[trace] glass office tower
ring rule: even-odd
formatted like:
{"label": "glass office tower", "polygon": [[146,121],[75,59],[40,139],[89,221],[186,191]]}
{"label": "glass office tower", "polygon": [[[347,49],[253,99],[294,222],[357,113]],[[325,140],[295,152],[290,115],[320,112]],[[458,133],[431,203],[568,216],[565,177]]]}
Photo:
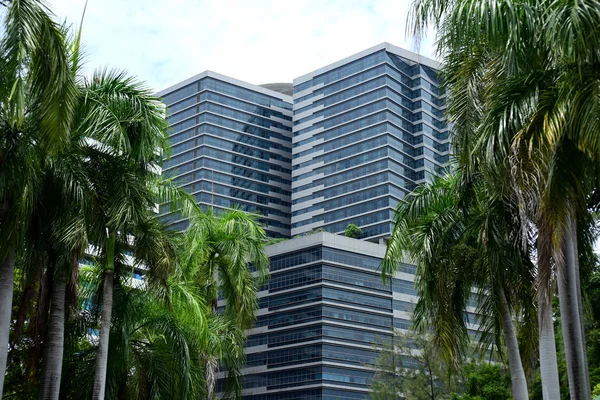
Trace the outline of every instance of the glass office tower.
{"label": "glass office tower", "polygon": [[[246,347],[247,363],[244,373],[243,399],[248,400],[354,400],[369,399],[369,387],[377,357],[376,346],[390,340],[394,328],[406,331],[411,325],[412,313],[418,298],[414,283],[415,265],[404,264],[390,283],[384,285],[378,267],[387,247],[378,244],[324,232],[320,232],[268,246],[266,251],[270,258],[271,279],[259,292],[259,308],[255,327],[250,330]],[[469,335],[475,335],[477,330],[474,303],[469,304]],[[223,377],[221,372],[218,389],[222,391]]]}
{"label": "glass office tower", "polygon": [[[373,365],[377,357],[373,346],[392,336],[393,328],[408,329],[417,292],[414,286],[414,266],[406,264],[388,286],[383,284],[377,268],[385,252],[384,239],[391,234],[393,210],[405,194],[444,168],[449,158],[448,128],[443,116],[445,100],[436,74],[438,63],[389,44],[384,43],[294,80],[293,88],[285,84],[252,85],[207,71],[159,93],[167,105],[174,154],[163,164],[163,172],[194,195],[200,205],[223,209],[237,205],[262,214],[269,237],[289,237],[321,229],[329,231],[303,236],[266,247],[271,263],[271,279],[261,290],[256,326],[250,331],[247,346],[247,365],[244,371],[244,400],[347,400],[368,399]],[[343,232],[350,222],[362,227],[364,241],[331,234]],[[184,228],[187,222],[164,208],[161,212],[178,229]],[[223,375],[221,371],[216,391],[222,391]]]}
{"label": "glass office tower", "polygon": [[374,241],[390,235],[393,211],[401,198],[418,184],[424,182],[431,173],[438,173],[448,162],[448,128],[444,118],[445,96],[440,90],[436,71],[440,67],[438,63],[387,43],[379,45],[294,80],[292,203],[292,236],[319,228],[335,233],[341,233],[350,222],[362,228],[364,238]]}
{"label": "glass office tower", "polygon": [[[368,399],[368,386],[373,373],[371,369],[378,357],[373,346],[392,337],[392,327],[407,328],[416,292],[413,286],[413,266],[407,266],[392,285],[383,285],[380,273],[376,271],[384,254],[385,246],[322,232],[273,245],[266,248],[271,262],[271,279],[260,293],[260,307],[255,328],[250,331],[247,346],[247,365],[244,371],[244,400]],[[399,290],[394,294],[392,286]]]}
{"label": "glass office tower", "polygon": [[[211,206],[218,210],[238,206],[248,211],[259,212],[263,217],[261,221],[270,237],[290,237],[292,100],[290,96],[273,90],[239,81],[222,75],[207,71],[158,93],[167,106],[167,118],[171,126],[172,156],[163,162],[163,174],[167,177],[174,177],[176,183],[192,194],[203,208]],[[165,215],[175,229],[184,229],[188,223],[177,213],[172,214],[164,207],[160,213]],[[285,91],[285,85],[274,86]]]}

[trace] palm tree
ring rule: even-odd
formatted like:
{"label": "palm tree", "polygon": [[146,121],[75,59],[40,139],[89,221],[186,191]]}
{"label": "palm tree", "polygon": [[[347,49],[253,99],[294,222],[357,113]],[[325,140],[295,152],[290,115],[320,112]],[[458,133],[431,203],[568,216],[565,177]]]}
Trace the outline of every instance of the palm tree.
{"label": "palm tree", "polygon": [[394,230],[381,265],[384,279],[393,276],[404,257],[408,257],[417,264],[416,283],[420,298],[415,308],[415,323],[419,328],[430,322],[434,329],[435,340],[448,362],[456,364],[461,360],[468,343],[466,320],[467,306],[472,290],[477,290],[479,302],[478,311],[484,333],[482,340],[483,349],[488,349],[491,339],[498,350],[505,347],[512,380],[512,390],[514,399],[528,399],[527,383],[519,349],[513,315],[531,315],[534,311],[529,300],[533,294],[532,267],[527,254],[522,251],[520,233],[511,216],[506,201],[491,194],[484,183],[476,184],[467,196],[461,192],[461,174],[456,174],[434,179],[432,183],[418,188],[398,206]]}
{"label": "palm tree", "polygon": [[[540,311],[540,336],[550,334],[550,316],[551,282],[555,266],[562,314],[568,317],[569,324],[563,327],[571,398],[590,398],[590,389],[582,317],[577,247],[577,215],[585,212],[585,195],[581,172],[586,170],[585,165],[598,158],[598,105],[597,63],[600,58],[600,13],[596,3],[591,1],[455,1],[421,0],[416,3],[414,16],[417,33],[433,21],[439,28],[440,48],[447,59],[474,60],[472,48],[486,47],[489,56],[488,73],[473,77],[485,95],[479,107],[484,118],[480,119],[481,135],[479,149],[490,169],[510,162],[516,192],[523,200],[524,211],[535,224],[538,232],[538,292]],[[542,376],[546,398],[559,398],[555,363],[542,361]],[[540,358],[553,353],[549,335],[540,339]],[[458,99],[468,97],[472,93],[464,92]]]}
{"label": "palm tree", "polygon": [[[79,264],[79,260],[88,246],[88,214],[87,204],[93,193],[90,177],[85,174],[86,170],[81,168],[86,159],[87,138],[82,133],[78,125],[81,119],[75,119],[69,127],[68,135],[58,156],[48,157],[44,160],[42,193],[39,199],[41,208],[49,215],[48,226],[56,227],[47,233],[49,247],[57,256],[58,264],[54,267],[55,277],[51,290],[51,303],[48,324],[47,339],[44,346],[40,387],[40,399],[58,399],[60,392],[64,347],[65,318],[67,314],[67,307],[74,308],[76,304]],[[71,72],[75,81],[79,71],[81,27],[68,47],[71,64]],[[79,89],[75,109],[76,116],[84,100]]]}
{"label": "palm tree", "polygon": [[[258,307],[256,294],[260,285],[267,278],[269,261],[263,250],[266,238],[266,234],[258,222],[259,216],[234,209],[216,216],[210,207],[206,213],[193,213],[182,243],[182,262],[189,277],[200,287],[204,288],[203,293],[206,303],[211,307],[212,315],[216,315],[219,290],[222,294],[225,304],[223,315],[225,325],[230,327],[230,335],[240,340],[231,350],[243,348],[245,337],[236,331],[251,328],[255,317],[255,311]],[[228,370],[229,382],[236,394],[240,394],[239,370],[243,361],[243,355],[239,353],[225,360]],[[216,352],[210,350],[206,355],[206,379],[208,383],[208,398],[212,398],[213,394],[216,370],[218,366]]]}
{"label": "palm tree", "polygon": [[[43,152],[51,153],[59,149],[72,118],[75,93],[75,85],[70,73],[70,65],[65,46],[64,32],[41,1],[33,0],[15,0],[7,4],[0,47],[0,68],[2,72],[0,82],[0,177],[0,375],[5,377],[16,252],[26,219],[36,193],[36,177]],[[3,379],[0,379],[0,397],[3,392]]]}
{"label": "palm tree", "polygon": [[[151,392],[160,397],[193,398],[208,398],[214,389],[205,378],[212,373],[212,365],[207,365],[207,359],[217,360],[227,365],[230,381],[228,391],[240,394],[239,371],[244,360],[244,331],[237,320],[225,315],[213,313],[206,299],[206,283],[199,278],[198,268],[206,268],[206,263],[197,264],[185,246],[190,238],[177,232],[167,231],[155,215],[134,227],[132,240],[128,245],[117,241],[115,249],[114,298],[108,357],[108,371],[106,385],[106,398],[147,398]],[[93,379],[98,347],[85,345],[81,348],[81,342],[72,339],[68,351],[70,361],[66,367],[70,372],[63,384],[65,398],[89,397],[93,390]],[[102,293],[104,266],[84,268],[81,301],[92,315],[99,314],[103,306]],[[83,311],[81,324],[70,325],[71,338],[85,337],[88,328],[97,327],[96,318],[86,318]],[[133,266],[147,269],[141,285],[130,278]],[[208,225],[218,226],[220,222],[212,214],[200,216]],[[131,250],[137,265],[128,264],[123,255],[126,248]],[[97,260],[104,264],[107,259],[102,254]],[[202,247],[197,249],[203,255]]]}
{"label": "palm tree", "polygon": [[[133,277],[132,266],[125,261],[125,257],[117,255],[115,263],[114,297],[108,357],[108,370],[106,388],[106,398],[147,398],[151,396],[183,398],[200,398],[204,392],[200,359],[201,349],[206,346],[207,331],[209,327],[206,317],[206,309],[200,298],[189,291],[189,287],[176,276],[169,279],[167,289],[171,295],[168,303],[155,296],[155,291],[149,290],[146,277],[141,284]],[[68,398],[87,398],[93,393],[97,346],[83,347],[71,344],[72,348],[68,351],[71,361],[67,366],[72,375],[64,383],[64,395]],[[99,265],[83,268],[82,281],[82,301],[93,314],[100,314],[102,287],[104,283],[104,266]],[[97,325],[97,318],[82,320],[82,326],[71,326],[71,333],[80,339],[86,336],[86,330]],[[122,254],[121,249],[116,249],[116,253]]]}
{"label": "palm tree", "polygon": [[79,138],[65,148],[58,159],[45,167],[39,207],[44,213],[42,230],[45,237],[40,240],[54,265],[48,265],[47,269],[52,273],[54,279],[50,291],[50,312],[47,323],[48,329],[45,336],[40,387],[40,399],[59,399],[63,357],[65,320],[68,314],[67,308],[74,309],[76,307],[79,261],[88,245],[87,220],[87,201],[91,198],[92,192],[88,178],[80,167],[83,161],[82,140]]}
{"label": "palm tree", "polygon": [[105,260],[104,264],[102,318],[100,326],[99,345],[93,399],[104,399],[114,284],[115,261],[119,256],[117,249],[123,249],[130,245],[132,233],[136,226],[148,219],[158,201],[156,166],[160,164],[163,154],[169,150],[163,107],[159,100],[153,97],[147,89],[122,73],[104,71],[95,73],[90,80],[85,81],[82,90],[83,101],[78,114],[81,123],[78,127],[79,132],[91,145],[87,147],[85,168],[94,190],[90,205],[91,221],[90,231],[94,245],[100,250]]}

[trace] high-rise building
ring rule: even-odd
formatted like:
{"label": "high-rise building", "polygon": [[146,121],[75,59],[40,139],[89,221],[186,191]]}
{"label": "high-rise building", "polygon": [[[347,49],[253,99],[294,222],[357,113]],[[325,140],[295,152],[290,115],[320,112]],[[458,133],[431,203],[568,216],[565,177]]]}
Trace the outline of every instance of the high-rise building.
{"label": "high-rise building", "polygon": [[[158,93],[167,105],[167,118],[171,126],[172,155],[163,164],[163,174],[171,178],[195,197],[202,207],[212,206],[217,210],[238,206],[248,211],[259,212],[263,217],[261,221],[270,237],[290,237],[292,97],[283,93],[290,90],[289,85],[272,85],[277,91],[239,81],[213,72],[206,71]],[[177,213],[170,214],[166,208],[160,211],[169,219],[174,229],[184,229],[188,223]]]}
{"label": "high-rise building", "polygon": [[294,80],[294,106],[292,194],[292,236],[319,228],[335,233],[342,233],[347,225],[352,223],[362,228],[363,237],[373,241],[390,235],[393,211],[401,198],[418,184],[424,182],[430,173],[438,173],[448,162],[448,128],[444,118],[445,98],[439,87],[438,71],[439,63],[389,44],[384,43],[303,76]]}
{"label": "high-rise building", "polygon": [[[253,85],[207,71],[159,93],[167,103],[174,154],[163,164],[163,170],[196,197],[199,204],[222,209],[236,205],[262,214],[269,237],[302,236],[269,246],[271,280],[259,291],[260,303],[256,325],[249,333],[247,348],[247,366],[244,371],[244,398],[250,400],[346,400],[367,399],[371,368],[377,356],[374,345],[392,336],[393,328],[408,329],[417,292],[414,286],[414,266],[406,265],[388,285],[384,285],[377,269],[385,251],[384,240],[391,233],[393,210],[405,194],[444,168],[449,158],[448,128],[444,118],[445,98],[439,87],[437,62],[384,43],[296,79],[293,84]],[[363,241],[332,234],[343,232],[351,222],[362,228]],[[180,216],[161,210],[175,228],[184,228],[186,223]],[[305,236],[301,234],[321,229],[328,231]]]}
{"label": "high-rise building", "polygon": [[368,386],[373,373],[372,369],[377,357],[374,347],[392,337],[392,327],[407,329],[410,324],[410,313],[415,302],[414,266],[406,265],[391,284],[384,285],[377,269],[385,251],[385,246],[328,233],[320,232],[267,247],[271,262],[271,277],[267,286],[259,293],[260,303],[256,325],[250,332],[247,344],[247,366],[244,371],[244,400],[368,399]]}
{"label": "high-rise building", "polygon": [[[374,373],[373,368],[378,356],[376,347],[388,342],[393,334],[393,329],[405,330],[410,328],[413,309],[418,299],[418,292],[414,285],[416,266],[404,263],[394,278],[384,284],[378,268],[387,248],[383,245],[324,232],[317,232],[267,247],[271,276],[268,283],[259,292],[259,308],[255,327],[250,330],[246,346],[247,364],[244,370],[243,400],[369,400],[369,385]],[[475,302],[470,299],[467,316],[469,335],[475,338],[478,329]],[[410,368],[412,360],[408,358],[402,362]]]}

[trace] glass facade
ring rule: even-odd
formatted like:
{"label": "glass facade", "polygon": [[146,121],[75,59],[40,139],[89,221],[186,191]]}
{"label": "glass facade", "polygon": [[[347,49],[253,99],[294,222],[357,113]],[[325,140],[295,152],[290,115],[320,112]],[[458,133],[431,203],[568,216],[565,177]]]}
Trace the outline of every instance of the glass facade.
{"label": "glass facade", "polygon": [[[183,86],[165,90],[159,94],[167,106],[167,118],[171,126],[169,134],[172,142],[172,154],[163,161],[163,174],[187,190],[203,208],[212,207],[218,210],[235,207],[262,214],[261,220],[269,237],[290,237],[291,175],[292,99],[288,96],[213,73],[207,71]],[[177,213],[172,213],[164,205],[160,211],[175,229],[184,229],[188,223]]]}
{"label": "glass facade", "polygon": [[[399,275],[387,284],[383,283],[378,268],[385,249],[382,245],[322,233],[279,243],[269,247],[271,277],[260,292],[259,315],[254,328],[250,330],[246,345],[247,361],[244,377],[244,399],[368,399],[368,389],[377,357],[376,347],[392,337],[393,329],[407,329],[411,325],[410,316],[417,299],[414,284],[415,265],[404,264]],[[294,244],[304,242],[301,246]]]}
{"label": "glass facade", "polygon": [[[259,309],[254,327],[248,333],[243,398],[248,400],[367,399],[377,345],[391,338],[394,329],[408,329],[418,292],[414,285],[415,265],[404,264],[396,277],[384,285],[378,268],[386,247],[376,243],[391,234],[394,209],[404,196],[433,174],[440,173],[449,161],[448,127],[444,118],[445,96],[441,89],[434,62],[385,43],[295,80],[293,97],[207,71],[159,94],[166,104],[173,152],[162,164],[163,173],[185,189],[205,208],[225,209],[235,207],[260,213],[268,236],[288,238],[318,229],[341,234],[350,222],[362,227],[362,241],[321,233],[269,246],[271,278],[259,291]],[[174,229],[185,229],[187,221],[163,206],[160,211]],[[217,392],[223,391],[224,370],[217,381]],[[466,315],[476,325],[476,315]]]}
{"label": "glass facade", "polygon": [[[375,241],[390,235],[394,209],[400,200],[418,184],[441,172],[449,163],[448,125],[444,117],[445,95],[440,88],[436,63],[388,44],[383,44],[295,80],[293,87],[293,97],[209,72],[159,93],[167,106],[167,118],[171,125],[172,155],[164,161],[163,172],[189,191],[204,208],[210,206],[220,209],[237,207],[260,213],[269,237],[292,237],[318,228],[340,234],[351,223],[361,226],[364,239]],[[186,221],[163,206],[161,212],[178,230],[186,227]]]}
{"label": "glass facade", "polygon": [[341,233],[350,222],[362,227],[364,239],[375,241],[391,234],[393,210],[404,195],[431,175],[440,173],[449,161],[448,127],[444,117],[445,96],[441,89],[434,63],[389,45],[380,46],[296,80],[294,86],[292,200],[291,235],[297,235],[316,229],[322,229],[334,233]]}

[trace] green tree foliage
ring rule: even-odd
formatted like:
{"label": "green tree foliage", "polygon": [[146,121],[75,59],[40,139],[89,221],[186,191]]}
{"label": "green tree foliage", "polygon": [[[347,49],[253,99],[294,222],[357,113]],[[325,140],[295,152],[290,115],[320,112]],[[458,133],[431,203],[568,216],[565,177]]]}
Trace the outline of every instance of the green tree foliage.
{"label": "green tree foliage", "polygon": [[588,313],[586,313],[586,320],[587,350],[588,360],[590,367],[590,381],[595,390],[600,392],[600,264],[596,264],[594,270],[589,279],[586,279],[583,284],[586,295],[586,302],[589,306]]}
{"label": "green tree foliage", "polygon": [[[587,352],[590,369],[590,381],[594,389],[600,382],[600,356],[598,349],[600,337],[600,333],[598,329],[600,325],[600,311],[598,299],[600,299],[600,274],[598,261],[596,257],[592,257],[586,261],[588,265],[583,269],[585,276],[582,280],[582,288],[585,297],[586,311],[585,317]],[[560,313],[558,301],[555,300],[553,304],[554,326],[557,343],[559,350],[557,353],[559,376],[561,391],[561,399],[566,400],[570,399],[568,387],[569,386],[566,362],[564,353],[561,349],[563,343]],[[541,377],[539,375],[539,371],[536,371],[532,384],[531,397],[532,400],[540,400],[543,398]]]}
{"label": "green tree foliage", "polygon": [[381,345],[381,354],[375,367],[376,372],[371,384],[372,393],[371,398],[375,400],[411,399],[424,400],[449,399],[452,391],[456,388],[457,382],[456,378],[452,375],[450,366],[441,358],[434,344],[430,335],[411,331],[404,332],[396,331],[392,341]]}
{"label": "green tree foliage", "polygon": [[454,400],[507,400],[511,399],[510,384],[510,376],[497,364],[481,364],[471,363],[464,366],[462,371],[463,387],[463,394],[453,394],[451,398]]}
{"label": "green tree foliage", "polygon": [[455,127],[454,145],[460,164],[470,171],[486,170],[485,179],[514,192],[522,221],[522,230],[531,232],[537,243],[537,287],[540,335],[540,354],[545,399],[559,398],[558,372],[551,319],[551,307],[554,287],[558,287],[570,395],[572,399],[587,399],[591,397],[585,341],[580,259],[582,253],[581,224],[588,216],[590,194],[597,190],[597,166],[600,158],[598,117],[600,108],[597,67],[600,56],[600,10],[595,1],[511,0],[475,1],[420,0],[415,2],[413,18],[415,32],[420,35],[430,24],[436,27],[440,53],[444,58],[444,73],[449,91],[448,117]]}
{"label": "green tree foliage", "polygon": [[[75,82],[71,73],[69,52],[65,40],[65,32],[39,0],[16,0],[1,5],[3,18],[0,30],[0,247],[0,378],[5,374],[11,317],[15,263],[22,248],[24,234],[39,192],[40,170],[48,154],[56,155],[61,150],[68,133],[68,128],[73,119],[76,95]],[[3,379],[0,383],[0,398],[3,393]]]}
{"label": "green tree foliage", "polygon": [[[254,279],[242,256],[238,259],[237,254],[248,252],[264,273],[265,258],[262,247],[265,232],[256,221],[257,216],[234,210],[220,214],[197,212],[189,229],[182,233],[168,231],[155,217],[135,231],[135,240],[128,245],[116,244],[115,253],[113,308],[107,362],[106,399],[127,398],[145,399],[153,392],[160,398],[208,398],[214,390],[215,368],[222,364],[227,366],[229,377],[225,386],[227,394],[237,398],[241,389],[240,370],[245,361],[244,344],[246,339],[245,328],[253,322],[256,305],[256,291],[261,280]],[[64,370],[60,398],[77,399],[92,397],[98,345],[90,340],[90,332],[97,332],[101,316],[105,256],[100,254],[88,260],[79,277],[79,300],[66,322]],[[40,364],[36,361],[40,355],[34,340],[36,321],[26,318],[10,352],[9,373],[6,380],[7,393],[22,399],[36,398]],[[131,252],[156,267],[148,269],[143,281],[133,279],[133,267],[124,255]],[[222,312],[216,312],[216,296],[218,290],[240,300]],[[16,292],[19,300],[24,298],[24,287],[18,284]],[[228,274],[232,281],[216,280],[222,274]],[[35,316],[35,303],[26,316]],[[40,290],[37,286],[33,297],[38,298]],[[228,246],[235,246],[235,251],[228,252]],[[245,315],[233,311],[237,306]],[[17,279],[23,270],[19,265]]]}
{"label": "green tree foliage", "polygon": [[600,384],[597,384],[593,389],[592,393],[593,399],[594,400],[598,400],[600,397]]}
{"label": "green tree foliage", "polygon": [[[266,235],[264,230],[257,221],[260,216],[235,209],[216,216],[210,208],[206,213],[197,213],[192,216],[190,225],[183,237],[179,250],[183,270],[187,279],[200,289],[198,293],[208,307],[208,315],[217,318],[218,293],[221,292],[226,302],[223,312],[218,316],[228,322],[232,332],[222,335],[231,341],[233,352],[224,352],[218,347],[204,353],[204,376],[207,382],[207,397],[212,398],[217,370],[220,362],[226,364],[229,378],[229,390],[238,397],[241,391],[240,369],[244,360],[243,351],[245,336],[240,330],[251,328],[258,305],[256,293],[268,275],[269,260],[263,250]],[[254,278],[253,271],[259,275]]]}
{"label": "green tree foliage", "polygon": [[450,399],[455,400],[511,400],[511,381],[510,376],[501,364],[470,361],[464,364],[452,365],[445,363],[440,356],[432,336],[411,330],[405,332],[397,331],[391,341],[381,344],[381,351],[375,367],[376,372],[371,384],[372,393],[371,398],[375,400],[413,399],[420,400]]}
{"label": "green tree foliage", "polygon": [[531,324],[536,315],[533,299],[533,265],[529,260],[530,248],[522,249],[521,231],[513,215],[517,211],[482,180],[466,189],[462,186],[462,173],[458,172],[438,178],[417,188],[400,203],[396,211],[395,226],[382,263],[382,272],[385,279],[394,275],[405,256],[417,262],[416,285],[420,297],[415,308],[415,322],[418,328],[433,328],[433,334],[441,355],[447,363],[460,365],[469,347],[466,316],[469,298],[477,298],[481,327],[484,332],[481,343],[486,351],[492,344],[510,367],[513,378],[513,392],[516,399],[528,399],[526,377],[517,339],[517,326],[514,315],[527,315],[523,348],[528,355],[535,346],[534,340],[535,324]]}
{"label": "green tree foliage", "polygon": [[[258,285],[246,263],[250,259],[261,276],[266,276],[267,259],[262,250],[266,235],[254,216],[235,210],[218,216],[200,211],[190,196],[156,175],[157,167],[170,150],[163,104],[144,84],[120,71],[98,70],[87,79],[79,75],[81,29],[76,35],[60,24],[40,0],[17,0],[1,3],[3,10],[0,68],[0,373],[0,395],[26,399],[91,398],[212,398],[216,366],[223,362],[229,370],[228,394],[240,395],[239,371],[244,361],[244,329],[253,324]],[[167,230],[155,215],[156,204],[163,204],[194,218],[190,229],[184,236]],[[217,312],[216,301],[220,289],[229,302],[223,314]],[[80,277],[79,261],[87,250],[96,255],[85,259],[90,266]],[[133,279],[133,268],[146,271],[142,285]],[[3,372],[8,359],[8,374]]]}
{"label": "green tree foliage", "polygon": [[361,237],[362,233],[362,231],[359,227],[354,224],[349,224],[346,228],[344,234],[346,237],[353,238],[357,239]]}

